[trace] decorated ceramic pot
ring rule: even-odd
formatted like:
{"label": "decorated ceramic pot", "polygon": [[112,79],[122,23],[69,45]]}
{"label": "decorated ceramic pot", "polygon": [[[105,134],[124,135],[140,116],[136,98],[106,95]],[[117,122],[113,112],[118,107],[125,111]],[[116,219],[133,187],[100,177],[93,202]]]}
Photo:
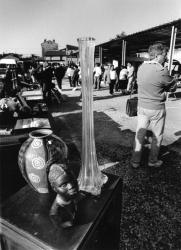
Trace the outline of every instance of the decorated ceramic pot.
{"label": "decorated ceramic pot", "polygon": [[25,179],[30,186],[36,191],[40,193],[48,193],[49,191],[48,176],[48,172],[51,165],[55,163],[61,163],[66,164],[67,159],[68,151],[66,144],[57,136],[53,134],[52,130],[46,129],[41,129],[33,131],[29,134],[29,137],[22,145],[19,152],[18,163],[22,174]]}

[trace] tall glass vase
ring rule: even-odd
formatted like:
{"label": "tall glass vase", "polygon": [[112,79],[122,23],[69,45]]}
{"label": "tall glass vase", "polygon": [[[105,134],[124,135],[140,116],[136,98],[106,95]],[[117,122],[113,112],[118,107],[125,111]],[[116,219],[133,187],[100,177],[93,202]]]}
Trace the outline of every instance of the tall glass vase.
{"label": "tall glass vase", "polygon": [[101,188],[107,180],[107,176],[102,173],[99,168],[98,165],[96,153],[94,133],[93,107],[93,76],[94,60],[95,42],[94,38],[87,37],[85,38],[79,38],[78,40],[81,71],[82,83],[82,164],[79,175],[78,179],[79,185],[79,189],[86,192],[90,193],[93,195],[99,195],[101,192]]}

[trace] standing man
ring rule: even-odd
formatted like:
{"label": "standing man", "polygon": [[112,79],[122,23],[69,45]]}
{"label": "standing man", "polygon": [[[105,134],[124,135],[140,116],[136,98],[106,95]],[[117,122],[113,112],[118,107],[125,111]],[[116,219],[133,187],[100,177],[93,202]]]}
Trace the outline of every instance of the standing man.
{"label": "standing man", "polygon": [[103,79],[105,85],[109,85],[110,83],[110,70],[111,64],[107,64],[104,66],[104,70]]}
{"label": "standing man", "polygon": [[100,90],[98,89],[100,89],[101,79],[102,71],[99,63],[96,63],[96,65],[93,71],[94,75],[94,89]]}
{"label": "standing man", "polygon": [[77,65],[75,65],[74,68],[74,73],[72,77],[72,84],[74,92],[76,90],[77,90],[78,83],[79,79],[79,70]]}
{"label": "standing man", "polygon": [[65,68],[61,65],[58,63],[56,66],[56,67],[54,71],[55,76],[57,80],[58,86],[61,91],[62,87],[62,80],[65,75]]}
{"label": "standing man", "polygon": [[52,68],[47,64],[49,63],[45,62],[42,73],[43,90],[43,96],[45,101],[47,101],[47,103],[51,103],[52,99],[51,101],[51,90],[53,87],[52,79],[53,75]]}
{"label": "standing man", "polygon": [[72,80],[73,75],[74,73],[74,69],[73,65],[71,65],[69,64],[67,69],[66,72],[67,75],[69,80],[70,87],[73,87]]}
{"label": "standing man", "polygon": [[129,94],[132,89],[133,84],[135,79],[135,69],[133,65],[129,62],[127,64],[127,68],[128,76],[127,74],[128,82],[127,87],[127,91]]}
{"label": "standing man", "polygon": [[118,76],[116,70],[114,69],[114,65],[111,65],[110,72],[110,81],[109,88],[109,92],[112,96],[114,93],[114,88],[118,82]]}
{"label": "standing man", "polygon": [[166,112],[165,110],[166,92],[176,90],[177,84],[173,77],[169,75],[168,69],[163,66],[167,56],[167,48],[163,45],[160,42],[149,47],[148,53],[150,57],[150,61],[146,61],[139,67],[137,75],[138,91],[138,118],[135,139],[134,149],[131,162],[132,167],[135,168],[139,167],[141,160],[141,156],[142,148],[147,129],[148,129],[149,125],[153,133],[151,147],[149,157],[148,166],[153,167],[160,167],[164,161],[158,160],[159,150],[162,142],[164,129]]}
{"label": "standing man", "polygon": [[121,65],[121,69],[119,75],[119,85],[118,89],[120,89],[123,95],[126,94],[127,82],[127,75],[128,73],[126,67],[127,66]]}
{"label": "standing man", "polygon": [[8,97],[13,95],[14,91],[12,77],[12,70],[11,70],[9,65],[8,65],[6,73],[4,80],[5,84],[4,82],[4,97]]}

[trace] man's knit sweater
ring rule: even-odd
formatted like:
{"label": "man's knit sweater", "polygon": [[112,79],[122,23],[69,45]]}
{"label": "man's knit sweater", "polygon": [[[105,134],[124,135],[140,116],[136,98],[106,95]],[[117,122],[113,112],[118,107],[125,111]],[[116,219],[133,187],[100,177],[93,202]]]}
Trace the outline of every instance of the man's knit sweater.
{"label": "man's knit sweater", "polygon": [[147,109],[156,110],[163,109],[165,105],[166,95],[166,91],[169,91],[170,89],[175,83],[174,79],[169,74],[168,70],[165,68],[160,64],[154,61],[148,61],[150,62],[145,62],[139,67],[137,75],[138,91],[138,106]]}

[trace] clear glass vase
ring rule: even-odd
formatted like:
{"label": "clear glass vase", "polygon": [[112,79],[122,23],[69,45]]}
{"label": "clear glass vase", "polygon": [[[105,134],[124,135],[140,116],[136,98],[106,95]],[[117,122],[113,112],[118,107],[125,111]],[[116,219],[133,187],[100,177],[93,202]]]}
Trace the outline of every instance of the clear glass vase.
{"label": "clear glass vase", "polygon": [[93,195],[99,195],[101,192],[101,188],[108,178],[100,170],[98,166],[97,158],[96,153],[94,133],[93,105],[93,77],[94,59],[95,43],[95,39],[90,37],[83,38],[79,38],[78,40],[81,71],[82,83],[82,164],[79,175],[78,179],[79,185],[79,189],[86,192],[90,193]]}

